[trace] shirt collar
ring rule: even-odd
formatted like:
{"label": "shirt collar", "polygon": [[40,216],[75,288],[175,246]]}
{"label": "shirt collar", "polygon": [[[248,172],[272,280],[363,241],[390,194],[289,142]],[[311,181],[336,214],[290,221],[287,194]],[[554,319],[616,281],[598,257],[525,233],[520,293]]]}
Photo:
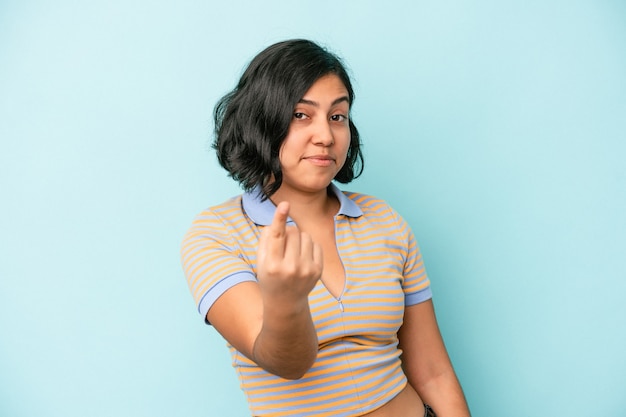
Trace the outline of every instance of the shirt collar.
{"label": "shirt collar", "polygon": [[[262,192],[260,186],[256,186],[253,190],[247,192],[242,195],[242,201],[243,209],[249,218],[258,225],[263,226],[271,225],[276,207],[273,202],[269,199],[262,201]],[[340,208],[337,215],[344,215],[350,217],[360,217],[363,213],[359,206],[352,200],[345,195],[335,184],[331,183],[329,187],[331,191],[338,199],[340,203]],[[288,217],[287,224],[294,224],[292,219]]]}

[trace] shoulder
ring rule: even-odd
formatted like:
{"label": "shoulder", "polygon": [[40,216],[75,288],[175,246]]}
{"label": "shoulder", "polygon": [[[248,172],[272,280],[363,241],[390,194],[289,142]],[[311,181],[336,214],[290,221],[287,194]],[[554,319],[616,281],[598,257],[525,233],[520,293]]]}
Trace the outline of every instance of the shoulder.
{"label": "shoulder", "polygon": [[243,211],[241,210],[242,204],[242,195],[239,195],[232,197],[221,203],[207,208],[202,211],[198,216],[206,215],[223,216],[227,216],[235,214]]}
{"label": "shoulder", "polygon": [[243,196],[239,195],[231,198],[222,203],[206,208],[195,216],[189,229],[186,238],[202,235],[227,235],[246,222],[244,213],[241,201]]}
{"label": "shoulder", "polygon": [[410,236],[412,232],[408,222],[388,203],[384,199],[368,194],[349,191],[342,191],[343,194],[357,206],[358,206],[362,214],[359,218],[362,221],[378,227],[391,228],[399,232],[403,235]]}
{"label": "shoulder", "polygon": [[382,199],[371,195],[358,192],[348,191],[341,191],[344,195],[361,207],[368,207],[384,204],[386,205],[386,202]]}
{"label": "shoulder", "polygon": [[396,211],[384,200],[378,197],[371,195],[357,192],[347,191],[341,191],[347,198],[353,202],[362,210],[363,214],[367,216],[376,215],[397,216]]}
{"label": "shoulder", "polygon": [[201,223],[204,221],[216,220],[235,219],[239,217],[243,217],[242,202],[242,196],[238,195],[227,200],[222,203],[207,208],[197,214],[192,224]]}

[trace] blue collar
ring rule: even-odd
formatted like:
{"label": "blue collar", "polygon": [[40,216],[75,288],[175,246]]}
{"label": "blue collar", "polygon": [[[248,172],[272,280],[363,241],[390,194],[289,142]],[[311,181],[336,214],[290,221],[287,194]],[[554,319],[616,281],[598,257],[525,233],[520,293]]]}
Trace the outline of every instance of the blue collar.
{"label": "blue collar", "polygon": [[[261,201],[262,192],[259,185],[252,190],[243,194],[242,199],[243,210],[252,221],[261,226],[267,226],[271,224],[276,207],[272,201],[268,199]],[[340,208],[337,215],[344,215],[350,217],[360,217],[363,213],[359,206],[352,200],[345,195],[338,187],[331,183],[329,187],[331,191],[336,196],[340,203]],[[287,224],[294,224],[292,219],[288,217]]]}

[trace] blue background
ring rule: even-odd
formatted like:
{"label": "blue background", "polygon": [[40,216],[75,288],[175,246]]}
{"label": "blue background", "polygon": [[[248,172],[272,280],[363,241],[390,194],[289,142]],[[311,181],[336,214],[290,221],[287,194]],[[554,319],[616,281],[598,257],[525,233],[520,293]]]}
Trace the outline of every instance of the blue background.
{"label": "blue background", "polygon": [[265,46],[285,38],[308,37],[330,47],[345,59],[354,77],[357,96],[353,115],[365,142],[365,175],[345,189],[370,193],[388,200],[411,224],[423,250],[432,282],[440,325],[474,416],[626,416],[626,265],[626,3],[617,0],[561,1],[259,1],[5,1],[0,2],[0,416],[246,416],[247,408],[223,341],[197,314],[177,257],[181,238],[197,212],[240,192],[237,185],[225,176],[210,151],[211,111],[216,101],[233,86],[246,63]]}

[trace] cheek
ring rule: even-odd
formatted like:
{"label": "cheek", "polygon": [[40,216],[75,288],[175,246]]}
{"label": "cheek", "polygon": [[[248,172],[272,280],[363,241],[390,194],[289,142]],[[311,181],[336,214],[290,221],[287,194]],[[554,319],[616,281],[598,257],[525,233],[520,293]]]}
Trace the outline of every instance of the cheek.
{"label": "cheek", "polygon": [[342,168],[347,158],[347,154],[349,150],[350,146],[350,140],[351,142],[350,134],[348,134],[346,140],[342,144],[341,152],[338,153],[338,163],[338,169]]}
{"label": "cheek", "polygon": [[294,141],[292,136],[289,135],[285,138],[284,138],[278,149],[278,156],[281,161],[285,158],[288,158],[292,152],[294,145]]}
{"label": "cheek", "polygon": [[294,155],[294,150],[293,141],[291,141],[287,137],[282,143],[279,148],[278,155],[278,160],[281,167],[282,168],[291,163]]}
{"label": "cheek", "polygon": [[278,155],[279,160],[282,160],[284,152],[285,144],[285,140],[280,146],[279,148]]}

